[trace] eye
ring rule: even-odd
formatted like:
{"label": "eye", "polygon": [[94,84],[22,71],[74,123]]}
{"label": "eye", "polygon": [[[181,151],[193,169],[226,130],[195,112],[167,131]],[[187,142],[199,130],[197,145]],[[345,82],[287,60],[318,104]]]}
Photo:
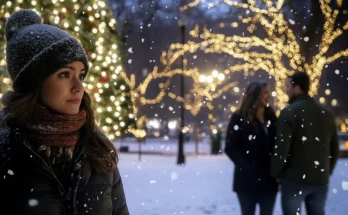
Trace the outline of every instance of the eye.
{"label": "eye", "polygon": [[84,80],[86,76],[86,74],[80,74],[80,80]]}
{"label": "eye", "polygon": [[61,78],[69,78],[70,77],[70,73],[67,71],[63,72],[58,74],[60,75],[57,75]]}

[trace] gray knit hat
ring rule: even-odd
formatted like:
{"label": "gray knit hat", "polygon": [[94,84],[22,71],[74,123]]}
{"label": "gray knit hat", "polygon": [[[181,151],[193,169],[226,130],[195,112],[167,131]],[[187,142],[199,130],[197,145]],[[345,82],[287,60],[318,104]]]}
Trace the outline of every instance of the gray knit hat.
{"label": "gray knit hat", "polygon": [[7,44],[6,51],[7,69],[13,82],[13,88],[15,92],[22,94],[26,94],[38,87],[40,83],[62,67],[74,61],[80,61],[84,64],[87,73],[88,69],[88,59],[83,48],[77,39],[60,29],[50,25],[42,24],[42,19],[37,13],[31,10],[20,10],[11,15],[6,24],[6,34]]}

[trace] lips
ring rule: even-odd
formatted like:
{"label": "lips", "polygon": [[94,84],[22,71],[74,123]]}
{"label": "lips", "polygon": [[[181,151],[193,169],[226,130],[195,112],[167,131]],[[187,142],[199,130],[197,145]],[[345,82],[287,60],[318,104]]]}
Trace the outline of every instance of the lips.
{"label": "lips", "polygon": [[70,100],[68,100],[66,101],[74,104],[80,104],[81,100],[79,99],[74,99]]}

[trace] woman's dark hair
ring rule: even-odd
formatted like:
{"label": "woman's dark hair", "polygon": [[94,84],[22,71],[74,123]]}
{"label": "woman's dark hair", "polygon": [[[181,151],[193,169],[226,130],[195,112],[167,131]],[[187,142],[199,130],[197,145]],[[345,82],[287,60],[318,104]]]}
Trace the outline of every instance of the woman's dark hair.
{"label": "woman's dark hair", "polygon": [[[89,136],[88,142],[86,145],[85,152],[93,167],[97,172],[104,173],[113,171],[117,167],[118,157],[117,151],[112,143],[99,128],[96,124],[95,120],[90,97],[87,92],[84,92],[80,108],[86,110],[87,113],[86,118],[86,122],[84,128]],[[9,93],[3,97],[1,101],[5,106],[6,117],[0,122],[20,127],[26,124],[35,123],[38,115],[40,114],[38,107],[40,103],[40,91],[41,87],[39,87],[32,92],[24,96],[17,95],[16,93]]]}
{"label": "woman's dark hair", "polygon": [[[268,84],[265,82],[260,81],[256,81],[250,83],[247,88],[246,91],[242,97],[240,106],[239,111],[243,118],[247,120],[247,121],[254,122],[256,121],[256,113],[257,107],[262,91]],[[271,119],[273,120],[276,116],[274,111],[272,107],[269,106],[265,108],[265,115],[266,119]]]}
{"label": "woman's dark hair", "polygon": [[288,77],[291,81],[293,86],[299,86],[303,93],[308,94],[310,85],[310,80],[308,74],[305,72],[297,72],[292,75]]}

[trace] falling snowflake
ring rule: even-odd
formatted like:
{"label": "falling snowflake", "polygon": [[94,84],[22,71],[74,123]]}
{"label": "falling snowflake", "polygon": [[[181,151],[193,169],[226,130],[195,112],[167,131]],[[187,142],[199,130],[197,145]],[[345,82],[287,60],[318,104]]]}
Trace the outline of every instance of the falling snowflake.
{"label": "falling snowflake", "polygon": [[30,207],[34,207],[38,205],[39,204],[38,200],[34,199],[30,199],[28,202],[28,204]]}
{"label": "falling snowflake", "polygon": [[334,194],[337,194],[337,189],[334,188],[332,191]]}
{"label": "falling snowflake", "polygon": [[129,59],[128,62],[128,64],[132,64],[132,59]]}
{"label": "falling snowflake", "polygon": [[348,191],[348,181],[342,181],[342,189],[346,191],[347,189]]}
{"label": "falling snowflake", "polygon": [[307,42],[309,41],[309,37],[304,37],[304,41]]}
{"label": "falling snowflake", "polygon": [[237,126],[236,124],[234,127],[234,131],[235,129],[237,131],[239,128],[238,124]]}
{"label": "falling snowflake", "polygon": [[319,161],[314,161],[315,166],[316,165],[319,165]]}
{"label": "falling snowflake", "polygon": [[156,184],[156,180],[150,180],[150,184]]}
{"label": "falling snowflake", "polygon": [[254,138],[253,137],[252,135],[249,135],[249,139],[250,141]]}
{"label": "falling snowflake", "polygon": [[306,141],[307,139],[304,135],[302,138],[302,141]]}
{"label": "falling snowflake", "polygon": [[292,25],[296,24],[295,23],[295,21],[291,19],[289,19],[289,23]]}
{"label": "falling snowflake", "polygon": [[337,75],[341,74],[340,73],[340,72],[337,68],[335,71],[336,76]]}
{"label": "falling snowflake", "polygon": [[303,176],[303,179],[307,178],[306,177],[305,173]]}
{"label": "falling snowflake", "polygon": [[133,53],[133,50],[131,46],[128,50],[129,53]]}
{"label": "falling snowflake", "polygon": [[317,136],[315,139],[316,141],[320,141],[320,140]]}
{"label": "falling snowflake", "polygon": [[173,180],[173,181],[178,179],[178,176],[176,172],[172,172],[171,175],[171,180]]}
{"label": "falling snowflake", "polygon": [[13,171],[9,169],[7,173],[10,175],[14,175],[14,172]]}

